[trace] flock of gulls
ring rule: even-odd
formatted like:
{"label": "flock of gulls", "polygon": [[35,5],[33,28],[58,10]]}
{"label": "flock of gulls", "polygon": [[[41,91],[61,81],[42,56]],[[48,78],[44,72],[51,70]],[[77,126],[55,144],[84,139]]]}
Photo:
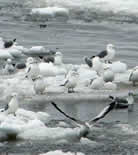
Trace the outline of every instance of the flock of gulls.
{"label": "flock of gulls", "polygon": [[[0,57],[2,64],[0,81],[4,83],[0,88],[4,87],[3,96],[9,89],[9,95],[11,95],[11,99],[0,112],[0,130],[7,138],[12,137],[26,139],[32,139],[36,137],[46,138],[50,140],[61,142],[66,141],[70,141],[72,136],[76,141],[80,141],[81,138],[86,138],[92,129],[96,122],[103,118],[110,112],[115,109],[121,109],[128,108],[128,111],[133,111],[135,93],[129,90],[129,86],[135,87],[138,80],[138,68],[137,66],[131,69],[127,69],[127,65],[125,63],[118,61],[114,61],[114,59],[116,52],[114,45],[108,44],[105,50],[92,56],[83,58],[83,64],[79,65],[75,64],[64,64],[63,58],[63,54],[61,53],[59,48],[52,50],[46,51],[43,46],[35,46],[29,49],[22,46],[19,46],[15,38],[11,41],[4,41],[2,37],[0,40]],[[51,100],[50,104],[66,117],[74,122],[75,128],[68,128],[70,129],[60,127],[56,128],[50,128],[46,126],[46,123],[50,121],[51,117],[50,115],[44,112],[34,112],[22,109],[19,106],[19,94],[24,93],[26,97],[31,88],[32,93],[33,91],[31,98],[35,95],[44,95],[48,97],[47,93],[51,90],[52,91],[56,92],[56,90],[65,95],[69,93],[75,93],[74,95],[78,93],[87,93],[105,91],[106,89],[106,93],[110,102],[97,116],[88,121],[82,121],[70,116],[63,111],[55,102]],[[118,85],[122,82],[128,86],[128,91],[127,97],[121,97],[112,95],[112,91],[114,92],[118,91]]]}

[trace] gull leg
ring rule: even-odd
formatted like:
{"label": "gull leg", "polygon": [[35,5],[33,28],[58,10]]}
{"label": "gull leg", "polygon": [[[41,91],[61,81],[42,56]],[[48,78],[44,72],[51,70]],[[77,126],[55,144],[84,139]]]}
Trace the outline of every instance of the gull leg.
{"label": "gull leg", "polygon": [[68,93],[72,93],[72,89],[71,91],[69,87],[68,89]]}
{"label": "gull leg", "polygon": [[109,60],[108,63],[111,64],[113,63]]}
{"label": "gull leg", "polygon": [[75,93],[74,88],[72,88],[72,93]]}
{"label": "gull leg", "polygon": [[68,93],[70,93],[70,89],[68,87]]}

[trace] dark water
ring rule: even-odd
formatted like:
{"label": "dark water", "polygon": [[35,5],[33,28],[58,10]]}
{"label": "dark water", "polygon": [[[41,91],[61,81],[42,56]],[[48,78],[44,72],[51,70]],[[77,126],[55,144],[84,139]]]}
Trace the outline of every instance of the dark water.
{"label": "dark water", "polygon": [[[120,60],[128,64],[129,68],[137,65],[138,51],[138,27],[137,22],[131,22],[112,20],[108,20],[104,18],[101,20],[97,19],[90,22],[85,22],[82,20],[77,20],[71,19],[65,22],[66,21],[51,20],[46,22],[47,26],[46,28],[40,29],[39,25],[43,23],[43,21],[34,21],[28,20],[28,13],[29,8],[24,3],[17,0],[0,0],[0,36],[8,39],[17,38],[18,43],[26,47],[30,47],[40,45],[44,46],[48,49],[54,49],[59,46],[64,55],[64,62],[66,63],[81,64],[83,60],[83,56],[89,56],[93,55],[102,50],[105,49],[107,43],[115,44],[117,50],[115,60]],[[30,154],[34,152],[38,153],[45,152],[52,150],[61,149],[65,151],[79,151],[89,155],[93,154],[96,155],[136,155],[138,152],[138,138],[137,134],[122,134],[119,128],[116,127],[116,124],[127,124],[131,125],[136,130],[138,126],[138,107],[135,103],[135,109],[133,113],[128,113],[127,110],[121,110],[115,111],[110,114],[100,123],[97,131],[95,130],[88,138],[96,142],[101,145],[92,146],[86,145],[80,143],[72,144],[67,144],[51,145],[45,141],[30,141],[6,142],[0,143],[0,152],[9,152],[16,154],[20,153],[25,154]],[[58,102],[59,106],[66,112],[71,115],[79,119],[84,120],[88,120],[93,117],[101,111],[109,102],[108,100],[101,101],[97,100],[79,100],[79,96],[77,100],[70,100],[66,101],[60,100]],[[52,115],[53,119],[58,121],[66,118],[59,113],[46,101],[40,101],[27,101],[31,104],[21,105],[26,109],[34,111],[48,111]],[[137,104],[137,98],[136,101]]]}
{"label": "dark water", "polygon": [[[48,26],[44,29],[40,29],[40,24],[44,23],[44,22],[40,21],[36,21],[26,20],[26,14],[29,14],[28,8],[24,8],[24,3],[20,3],[20,1],[8,1],[8,0],[1,3],[0,18],[0,32],[1,36],[7,39],[17,38],[18,43],[26,47],[30,47],[40,45],[44,46],[49,49],[54,49],[59,46],[64,55],[64,61],[68,63],[74,63],[78,64],[82,63],[82,59],[84,55],[90,56],[104,49],[105,49],[107,43],[115,44],[117,52],[116,55],[116,60],[120,60],[123,61],[132,67],[137,65],[138,47],[137,41],[138,35],[137,30],[138,30],[136,22],[131,23],[120,21],[122,22],[110,21],[104,20],[100,22],[98,20],[88,23],[78,20],[70,20],[66,22],[57,21],[50,21],[46,22]],[[9,9],[10,13],[7,12]]]}

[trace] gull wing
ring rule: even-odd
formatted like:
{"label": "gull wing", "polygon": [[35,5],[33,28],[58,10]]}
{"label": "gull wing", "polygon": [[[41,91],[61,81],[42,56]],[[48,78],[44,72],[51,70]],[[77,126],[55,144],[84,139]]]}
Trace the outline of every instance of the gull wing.
{"label": "gull wing", "polygon": [[5,105],[4,111],[8,110],[9,106],[7,103],[6,106]]}
{"label": "gull wing", "polygon": [[117,97],[116,98],[117,103],[126,103],[127,105],[128,101],[124,98],[121,98]]}
{"label": "gull wing", "polygon": [[1,112],[3,112],[7,110],[8,110],[9,106],[7,103],[4,108],[4,109],[1,110]]}
{"label": "gull wing", "polygon": [[92,67],[92,63],[91,59],[90,59],[87,57],[85,57],[84,60],[86,64],[90,67]]}
{"label": "gull wing", "polygon": [[111,111],[114,109],[116,102],[117,101],[114,101],[112,102],[101,111],[98,115],[88,122],[89,124],[94,123],[103,118]]}
{"label": "gull wing", "polygon": [[107,50],[103,50],[105,51],[102,51],[98,54],[96,55],[100,58],[104,58],[107,54]]}
{"label": "gull wing", "polygon": [[66,85],[69,81],[70,80],[66,80],[65,83],[60,85],[61,86],[66,86]]}
{"label": "gull wing", "polygon": [[133,75],[133,70],[129,77],[129,80],[130,82]]}
{"label": "gull wing", "polygon": [[55,62],[55,58],[51,56],[47,56],[43,58],[45,59],[43,60],[47,63],[51,63],[50,62],[54,63]]}
{"label": "gull wing", "polygon": [[76,125],[85,125],[85,122],[82,121],[70,116],[61,110],[55,103],[55,102],[52,101],[51,104],[61,113],[66,117],[70,119],[71,120],[72,120],[76,123],[78,124]]}
{"label": "gull wing", "polygon": [[31,69],[31,65],[27,70],[27,73],[29,73]]}

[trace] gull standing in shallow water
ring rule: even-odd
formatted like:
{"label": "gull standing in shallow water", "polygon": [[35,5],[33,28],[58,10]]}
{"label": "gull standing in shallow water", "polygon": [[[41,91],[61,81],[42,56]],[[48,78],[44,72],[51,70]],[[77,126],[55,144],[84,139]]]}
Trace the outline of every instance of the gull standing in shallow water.
{"label": "gull standing in shallow water", "polygon": [[136,87],[136,82],[138,82],[138,66],[137,66],[134,68],[133,69],[129,77],[129,81],[132,81],[134,87],[135,85]]}
{"label": "gull standing in shallow water", "polygon": [[37,77],[40,73],[40,69],[36,61],[31,57],[30,56],[27,60],[27,67],[26,76],[24,77],[30,78],[32,81],[37,78]]}
{"label": "gull standing in shallow water", "polygon": [[113,44],[107,44],[106,50],[102,51],[98,54],[95,56],[97,56],[101,59],[102,59],[106,62],[112,63],[111,62],[114,57],[116,52]]}
{"label": "gull standing in shallow water", "polygon": [[127,97],[125,98],[115,97],[113,96],[109,96],[109,100],[110,99],[114,101],[116,101],[116,107],[115,105],[116,109],[119,109],[128,108],[128,111],[133,111],[134,105],[134,95],[135,97],[134,93],[130,92],[129,92]]}
{"label": "gull standing in shallow water", "polygon": [[17,93],[12,93],[11,97],[12,97],[10,101],[1,112],[4,112],[6,114],[14,114],[14,116],[16,116],[16,112],[18,108],[19,105],[17,97]]}
{"label": "gull standing in shallow water", "polygon": [[84,121],[82,121],[68,115],[59,108],[55,103],[55,102],[52,101],[51,104],[60,112],[65,116],[75,122],[75,123],[79,128],[80,126],[80,131],[79,135],[80,139],[82,137],[87,137],[88,133],[89,134],[91,126],[92,128],[94,124],[99,120],[103,118],[111,111],[115,108],[116,102],[117,101],[113,101],[100,112],[97,116],[90,120],[86,122]]}

